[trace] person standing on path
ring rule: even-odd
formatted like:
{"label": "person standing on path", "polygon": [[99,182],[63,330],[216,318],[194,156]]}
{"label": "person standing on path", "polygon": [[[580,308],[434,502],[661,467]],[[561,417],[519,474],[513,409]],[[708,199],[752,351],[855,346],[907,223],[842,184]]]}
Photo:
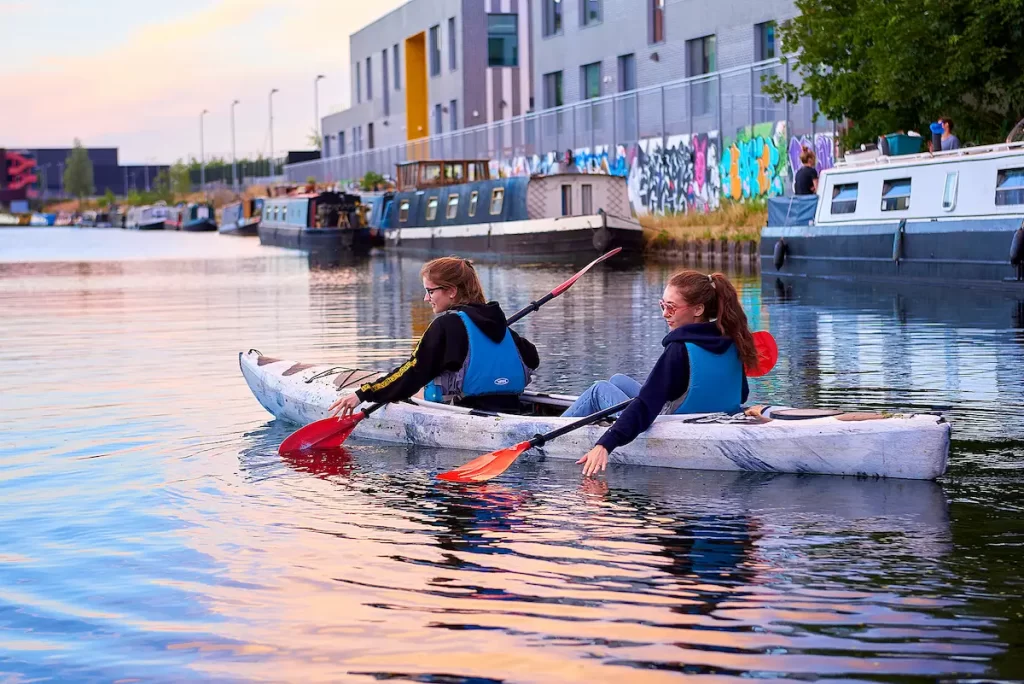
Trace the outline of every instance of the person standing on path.
{"label": "person standing on path", "polygon": [[816,194],[818,178],[818,172],[816,168],[816,155],[814,151],[806,146],[802,146],[800,156],[800,160],[802,165],[795,174],[794,185],[794,191],[796,195],[811,195]]}

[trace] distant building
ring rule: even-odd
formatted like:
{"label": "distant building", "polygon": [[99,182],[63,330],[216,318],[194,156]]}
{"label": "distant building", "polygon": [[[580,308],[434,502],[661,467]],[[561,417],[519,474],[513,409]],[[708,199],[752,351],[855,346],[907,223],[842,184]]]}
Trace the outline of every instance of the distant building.
{"label": "distant building", "polygon": [[[46,198],[63,196],[63,172],[67,159],[71,153],[71,148],[24,148],[16,150],[0,150],[0,159],[5,160],[0,172],[0,190],[10,190],[24,189],[28,198],[42,197]],[[96,194],[101,196],[108,189],[116,195],[122,196],[132,189],[143,191],[155,187],[157,177],[161,171],[169,171],[169,165],[119,165],[117,148],[87,148],[87,153],[93,165],[94,182]]]}

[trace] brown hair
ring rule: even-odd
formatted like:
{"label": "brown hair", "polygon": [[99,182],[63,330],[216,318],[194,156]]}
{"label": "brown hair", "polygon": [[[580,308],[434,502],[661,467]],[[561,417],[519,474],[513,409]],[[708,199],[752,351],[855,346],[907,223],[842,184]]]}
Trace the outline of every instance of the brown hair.
{"label": "brown hair", "polygon": [[816,155],[814,151],[807,146],[802,146],[799,158],[802,164],[812,166],[816,164]]}
{"label": "brown hair", "polygon": [[670,278],[669,285],[677,289],[689,306],[704,305],[704,320],[715,320],[719,330],[723,335],[732,339],[741,361],[746,368],[755,368],[758,362],[758,357],[746,316],[739,301],[735,288],[723,273],[715,273],[708,275],[692,270],[685,270],[675,274]]}
{"label": "brown hair", "polygon": [[421,269],[421,277],[427,278],[438,286],[445,288],[456,288],[456,304],[486,304],[481,284],[471,261],[455,256],[449,256],[435,259],[428,262]]}
{"label": "brown hair", "polygon": [[939,122],[948,124],[951,133],[954,129],[954,122],[948,117],[944,116],[939,118]]}

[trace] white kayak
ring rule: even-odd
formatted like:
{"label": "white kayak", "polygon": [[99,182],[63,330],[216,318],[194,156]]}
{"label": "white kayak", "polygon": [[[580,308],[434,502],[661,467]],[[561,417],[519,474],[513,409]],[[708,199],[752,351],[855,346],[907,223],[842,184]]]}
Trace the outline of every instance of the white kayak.
{"label": "white kayak", "polygon": [[[763,411],[764,417],[718,414],[660,415],[649,430],[611,454],[611,463],[703,470],[805,473],[931,480],[941,476],[946,470],[950,445],[951,423],[934,414],[831,414],[827,411],[800,411],[777,407]],[[352,436],[370,440],[466,450],[482,453],[519,443],[575,420],[558,416],[559,409],[568,406],[575,396],[526,392],[522,401],[535,415],[493,414],[415,399],[386,406],[359,423]],[[303,425],[328,417],[328,407],[339,397],[353,392],[361,384],[379,376],[379,372],[338,366],[305,364],[268,357],[253,349],[238,356],[243,376],[260,404],[277,419]],[[608,423],[580,428],[524,455],[576,460],[589,449],[606,430]]]}

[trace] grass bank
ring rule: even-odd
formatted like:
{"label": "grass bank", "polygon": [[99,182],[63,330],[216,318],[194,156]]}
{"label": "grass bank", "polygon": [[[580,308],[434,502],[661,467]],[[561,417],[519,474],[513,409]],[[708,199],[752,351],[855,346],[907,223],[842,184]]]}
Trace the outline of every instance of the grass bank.
{"label": "grass bank", "polygon": [[760,231],[767,221],[767,205],[763,200],[743,203],[730,202],[711,212],[705,213],[696,212],[658,216],[653,215],[643,216],[639,220],[644,229],[645,243],[648,249],[654,251],[697,240],[707,240],[741,242],[759,241]]}

